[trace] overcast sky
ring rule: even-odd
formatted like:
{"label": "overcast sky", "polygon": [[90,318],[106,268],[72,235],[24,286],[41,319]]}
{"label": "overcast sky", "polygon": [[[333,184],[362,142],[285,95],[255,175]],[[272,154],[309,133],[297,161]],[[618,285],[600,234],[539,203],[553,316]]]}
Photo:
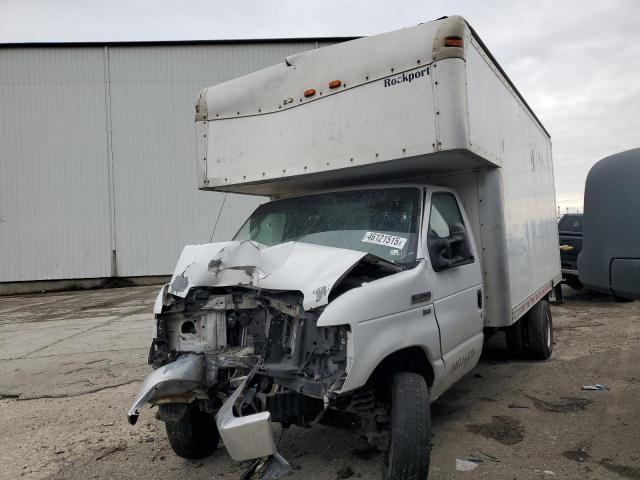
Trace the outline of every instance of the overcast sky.
{"label": "overcast sky", "polygon": [[453,14],[463,15],[476,30],[552,135],[554,155],[557,199],[561,208],[582,206],[584,181],[589,168],[602,157],[640,145],[640,0],[546,0],[524,1],[493,0],[435,1],[368,0],[316,1],[290,0],[183,0],[179,1],[157,0],[0,0],[0,43],[19,42],[114,41],[256,38],[372,35]]}

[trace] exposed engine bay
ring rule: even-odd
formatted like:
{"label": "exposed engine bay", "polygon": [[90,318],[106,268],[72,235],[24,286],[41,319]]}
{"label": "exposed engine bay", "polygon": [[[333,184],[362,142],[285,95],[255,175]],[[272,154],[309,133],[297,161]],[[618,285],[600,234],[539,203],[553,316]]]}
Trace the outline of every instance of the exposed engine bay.
{"label": "exposed engine bay", "polygon": [[[218,367],[218,381],[214,389],[223,393],[256,366],[256,378],[263,377],[252,407],[256,411],[271,411],[273,421],[305,425],[311,415],[317,415],[323,406],[323,400],[339,387],[347,371],[348,327],[316,327],[318,312],[305,312],[301,307],[300,294],[257,291],[239,287],[228,287],[223,289],[193,289],[185,299],[176,299],[157,319],[157,333],[151,348],[149,362],[157,369],[187,353],[203,355],[211,358]],[[295,407],[289,412],[281,405],[283,401]],[[319,401],[302,400],[307,396]]]}

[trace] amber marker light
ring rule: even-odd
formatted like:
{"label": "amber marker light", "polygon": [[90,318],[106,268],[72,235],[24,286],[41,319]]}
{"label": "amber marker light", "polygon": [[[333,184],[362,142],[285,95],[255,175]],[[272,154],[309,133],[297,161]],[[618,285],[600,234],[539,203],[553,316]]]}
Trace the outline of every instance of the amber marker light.
{"label": "amber marker light", "polygon": [[444,41],[444,45],[447,47],[455,47],[462,48],[463,46],[463,39],[459,37],[446,37]]}
{"label": "amber marker light", "polygon": [[340,87],[342,83],[341,80],[331,80],[328,85],[330,89],[332,89]]}
{"label": "amber marker light", "polygon": [[316,90],[314,89],[308,89],[304,91],[304,97],[311,97],[316,94]]}

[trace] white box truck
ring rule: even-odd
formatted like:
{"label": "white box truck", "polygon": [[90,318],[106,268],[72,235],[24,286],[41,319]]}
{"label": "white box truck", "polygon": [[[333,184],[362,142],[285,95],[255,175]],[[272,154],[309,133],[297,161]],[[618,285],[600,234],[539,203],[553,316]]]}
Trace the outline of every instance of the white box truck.
{"label": "white box truck", "polygon": [[221,439],[234,460],[258,459],[251,471],[276,479],[289,469],[273,442],[272,423],[308,426],[353,415],[366,437],[385,451],[384,478],[421,479],[428,475],[430,448],[430,404],[478,363],[486,335],[505,330],[510,351],[538,359],[549,358],[554,343],[548,298],[561,279],[550,136],[469,24],[456,16],[385,34],[350,41],[286,57],[283,63],[201,91],[196,107],[200,189],[268,196],[230,241],[185,247],[170,283],[162,289],[155,304],[156,326],[149,362],[156,368],[147,378],[128,415],[133,423],[142,404],[158,405],[174,452],[189,459],[209,455]]}

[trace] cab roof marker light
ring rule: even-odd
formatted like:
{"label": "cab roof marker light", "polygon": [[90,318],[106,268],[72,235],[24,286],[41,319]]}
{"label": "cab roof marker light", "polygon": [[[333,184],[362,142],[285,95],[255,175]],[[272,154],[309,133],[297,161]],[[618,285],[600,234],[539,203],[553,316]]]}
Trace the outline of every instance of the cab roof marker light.
{"label": "cab roof marker light", "polygon": [[450,36],[452,37],[446,37],[444,40],[444,46],[447,47],[455,47],[462,48],[463,46],[463,39],[459,37],[455,36]]}
{"label": "cab roof marker light", "polygon": [[316,90],[312,88],[304,91],[304,97],[306,97],[306,98],[314,96],[316,94]]}
{"label": "cab roof marker light", "polygon": [[341,80],[331,80],[328,85],[330,89],[332,89],[340,87],[342,83]]}

